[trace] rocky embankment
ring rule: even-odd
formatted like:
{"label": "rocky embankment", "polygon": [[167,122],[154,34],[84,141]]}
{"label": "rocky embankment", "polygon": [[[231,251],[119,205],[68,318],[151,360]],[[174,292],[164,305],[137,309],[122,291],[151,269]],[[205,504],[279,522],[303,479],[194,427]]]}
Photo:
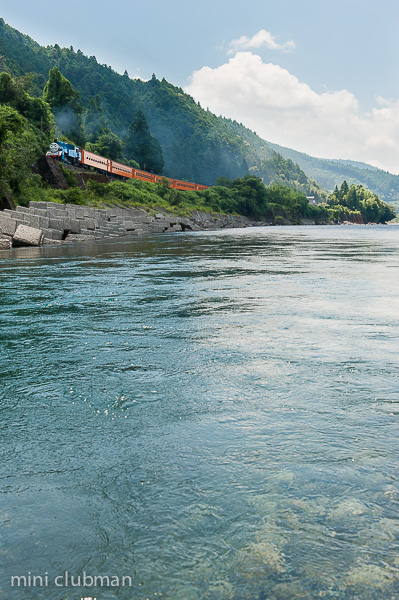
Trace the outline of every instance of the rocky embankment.
{"label": "rocky embankment", "polygon": [[161,212],[154,214],[142,209],[116,208],[94,208],[69,204],[62,204],[47,202],[30,202],[29,207],[18,207],[14,210],[6,209],[0,212],[0,249],[4,250],[19,246],[39,246],[43,244],[61,244],[81,241],[110,239],[128,236],[184,231],[188,230],[195,231],[214,229],[250,226],[256,224],[245,217],[226,215],[217,215],[196,211],[189,217],[181,217]]}

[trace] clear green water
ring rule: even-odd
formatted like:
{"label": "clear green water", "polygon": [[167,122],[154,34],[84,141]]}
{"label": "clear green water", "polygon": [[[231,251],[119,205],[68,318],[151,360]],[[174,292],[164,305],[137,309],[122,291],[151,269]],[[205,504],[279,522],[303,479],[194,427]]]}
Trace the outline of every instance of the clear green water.
{"label": "clear green water", "polygon": [[[399,392],[399,227],[271,228],[163,236],[108,245],[16,250],[1,256],[0,424],[1,428],[0,597],[9,600],[73,600],[91,596],[101,600],[218,600],[331,599],[382,600],[399,598],[398,444]],[[54,578],[67,571],[76,578],[81,574],[133,577],[131,587],[55,587]],[[49,576],[49,586],[11,587],[11,576],[29,575]]]}

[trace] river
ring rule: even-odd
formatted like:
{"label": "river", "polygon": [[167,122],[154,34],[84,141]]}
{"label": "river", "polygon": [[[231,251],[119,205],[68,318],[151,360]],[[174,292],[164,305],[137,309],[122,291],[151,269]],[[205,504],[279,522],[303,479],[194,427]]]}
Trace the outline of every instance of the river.
{"label": "river", "polygon": [[399,227],[392,226],[261,227],[257,228],[163,235],[104,244],[16,250],[2,254],[0,272],[0,318],[1,536],[0,597],[9,600],[74,600],[87,597],[103,600],[318,600],[386,600],[399,598],[399,485],[398,481],[399,449]]}

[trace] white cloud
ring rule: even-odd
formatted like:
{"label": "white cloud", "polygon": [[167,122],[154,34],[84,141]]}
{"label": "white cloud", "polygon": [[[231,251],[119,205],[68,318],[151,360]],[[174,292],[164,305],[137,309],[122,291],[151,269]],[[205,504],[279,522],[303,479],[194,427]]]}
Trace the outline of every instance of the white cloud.
{"label": "white cloud", "polygon": [[357,99],[354,94],[346,90],[317,93],[308,85],[278,65],[263,62],[261,57],[248,52],[239,52],[226,63],[215,69],[205,67],[193,73],[186,91],[204,106],[216,113],[237,120],[258,133],[262,138],[318,157],[331,158],[348,158],[362,161],[399,174],[399,101],[387,101],[381,98],[376,99],[378,106],[369,113],[361,113]]}
{"label": "white cloud", "polygon": [[246,50],[252,48],[258,49],[263,46],[273,50],[280,50],[285,52],[289,52],[295,48],[295,45],[293,41],[287,41],[286,43],[282,44],[277,43],[273,35],[265,29],[262,29],[251,38],[247,36],[241,36],[240,38],[236,39],[229,43],[230,48],[227,54],[232,54],[238,50]]}

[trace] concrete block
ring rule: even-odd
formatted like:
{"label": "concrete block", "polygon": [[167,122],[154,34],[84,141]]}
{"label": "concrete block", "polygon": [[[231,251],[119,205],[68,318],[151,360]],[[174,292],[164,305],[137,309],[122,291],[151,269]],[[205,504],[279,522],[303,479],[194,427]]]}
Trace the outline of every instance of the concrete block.
{"label": "concrete block", "polygon": [[55,218],[49,218],[49,220],[47,228],[51,228],[50,229],[63,231],[64,229],[64,221],[63,219]]}
{"label": "concrete block", "polygon": [[164,220],[157,220],[150,225],[162,226],[164,228],[168,228],[171,226],[170,221]]}
{"label": "concrete block", "polygon": [[141,209],[129,209],[129,216],[136,217],[148,217],[148,213],[145,210]]}
{"label": "concrete block", "polygon": [[80,221],[76,219],[71,219],[71,223],[70,232],[73,234],[80,234],[81,232],[81,221]]}
{"label": "concrete block", "polygon": [[76,218],[84,218],[85,215],[84,214],[85,207],[77,206],[79,205],[74,205],[73,208],[72,208],[68,210],[73,210],[74,213]]}
{"label": "concrete block", "polygon": [[[49,203],[42,201],[30,201],[29,204],[29,208],[35,208],[46,209]],[[53,204],[52,202],[51,204]]]}
{"label": "concrete block", "polygon": [[96,225],[95,220],[94,218],[86,218],[84,222],[85,227],[90,230],[94,230],[96,229]]}
{"label": "concrete block", "polygon": [[39,217],[28,212],[29,213],[25,213],[21,214],[21,218],[23,218],[24,222],[28,223],[31,226],[35,228],[40,228],[40,226]]}
{"label": "concrete block", "polygon": [[149,230],[153,233],[162,233],[165,229],[162,225],[158,225],[154,223],[149,225]]}
{"label": "concrete block", "polygon": [[69,231],[70,231],[71,227],[71,220],[73,220],[69,217],[64,217],[66,218],[62,219],[63,227],[64,230]]}
{"label": "concrete block", "polygon": [[49,218],[44,216],[39,216],[39,228],[41,229],[48,228],[49,226]]}
{"label": "concrete block", "polygon": [[63,241],[61,240],[56,240],[44,237],[43,240],[43,245],[59,245],[63,243]]}
{"label": "concrete block", "polygon": [[48,218],[48,213],[47,209],[39,209],[33,208],[35,209],[28,209],[30,213],[38,216]]}
{"label": "concrete block", "polygon": [[56,229],[46,228],[48,229],[43,229],[43,235],[45,239],[52,240],[62,240],[63,238],[63,231],[61,231]]}
{"label": "concrete block", "polygon": [[181,232],[182,230],[181,226],[180,224],[176,224],[168,228],[167,229],[166,231],[169,232]]}
{"label": "concrete block", "polygon": [[94,218],[95,216],[95,209],[88,207],[84,207],[83,213],[86,218]]}
{"label": "concrete block", "polygon": [[11,236],[13,236],[16,230],[17,225],[17,221],[6,215],[3,215],[4,210],[0,215],[0,230],[5,234]]}
{"label": "concrete block", "polygon": [[17,213],[28,212],[28,213],[31,212],[32,209],[27,208],[27,207],[22,206],[18,206],[17,205],[16,210]]}
{"label": "concrete block", "polygon": [[65,217],[66,215],[66,210],[64,209],[59,209],[49,208],[48,210],[48,214],[49,218],[54,219],[61,219]]}
{"label": "concrete block", "polygon": [[132,221],[124,221],[123,224],[124,228],[128,231],[134,231],[136,228],[136,224]]}
{"label": "concrete block", "polygon": [[41,246],[43,239],[43,233],[40,229],[32,227],[25,225],[18,225],[18,226],[13,237],[13,246]]}

